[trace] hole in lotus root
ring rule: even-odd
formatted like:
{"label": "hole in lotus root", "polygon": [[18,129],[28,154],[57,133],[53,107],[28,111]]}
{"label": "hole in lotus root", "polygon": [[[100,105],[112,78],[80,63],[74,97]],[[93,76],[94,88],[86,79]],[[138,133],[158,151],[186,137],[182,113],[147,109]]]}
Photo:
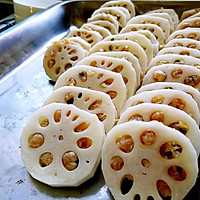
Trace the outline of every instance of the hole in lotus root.
{"label": "hole in lotus root", "polygon": [[77,52],[75,49],[73,49],[69,52],[68,53],[69,55],[74,54]]}
{"label": "hole in lotus root", "polygon": [[140,200],[141,199],[139,194],[137,194],[134,196],[134,200]]}
{"label": "hole in lotus root", "polygon": [[107,115],[104,113],[98,113],[96,114],[99,120],[99,121],[103,122],[105,119],[106,121]]}
{"label": "hole in lotus root", "polygon": [[46,152],[42,154],[39,159],[39,163],[41,167],[46,167],[51,164],[53,160],[53,156],[51,152]]}
{"label": "hole in lotus root", "polygon": [[176,121],[178,122],[174,122],[168,125],[170,127],[175,129],[179,131],[183,134],[186,135],[189,129],[188,125],[184,122],[182,121]]}
{"label": "hole in lotus root", "polygon": [[190,52],[188,51],[184,51],[180,52],[180,55],[185,55],[189,56],[190,54]]}
{"label": "hole in lotus root", "polygon": [[134,147],[134,142],[131,136],[129,135],[125,135],[127,134],[119,136],[116,138],[116,144],[119,149],[125,153],[128,153],[132,151]]}
{"label": "hole in lotus root", "polygon": [[86,41],[90,44],[94,42],[94,40],[92,39],[90,40]]}
{"label": "hole in lotus root", "polygon": [[78,119],[79,115],[77,114],[73,116],[72,121],[74,121]]}
{"label": "hole in lotus root", "polygon": [[110,68],[112,66],[113,62],[110,61],[107,65],[107,68]]}
{"label": "hole in lotus root", "polygon": [[178,34],[173,38],[177,39],[184,38],[184,35],[180,34]]}
{"label": "hole in lotus root", "polygon": [[43,134],[36,132],[38,133],[35,133],[29,136],[28,140],[28,144],[30,148],[38,148],[43,145],[44,141],[44,137]]}
{"label": "hole in lotus root", "polygon": [[169,159],[173,159],[179,157],[183,149],[182,148],[180,144],[175,141],[171,141],[167,142],[163,144],[162,145],[160,148],[160,155],[164,158]]}
{"label": "hole in lotus root", "polygon": [[66,81],[66,86],[76,86],[77,84],[76,80],[73,78],[68,78]]}
{"label": "hole in lotus root", "polygon": [[58,138],[59,141],[62,141],[64,139],[63,135],[59,135]]}
{"label": "hole in lotus root", "polygon": [[74,56],[70,58],[71,61],[75,61],[78,60],[78,56]]}
{"label": "hole in lotus root", "polygon": [[175,42],[173,46],[175,47],[179,46],[183,47],[183,44],[179,42],[176,42],[176,44]]}
{"label": "hole in lotus root", "polygon": [[127,174],[123,176],[121,180],[121,193],[124,195],[128,193],[131,189],[133,185],[134,181],[134,179],[132,175],[128,174]]}
{"label": "hole in lotus root", "polygon": [[96,109],[102,104],[102,100],[101,99],[97,99],[99,100],[95,100],[93,103],[92,102],[88,108],[88,110],[95,110]]}
{"label": "hole in lotus root", "polygon": [[47,64],[48,67],[51,68],[55,65],[56,62],[55,59],[50,59]]}
{"label": "hole in lotus root", "polygon": [[152,113],[150,117],[150,121],[155,120],[163,123],[164,121],[164,113],[161,111],[157,111],[153,113]]}
{"label": "hole in lotus root", "polygon": [[107,79],[100,84],[101,87],[104,88],[105,88],[113,83],[114,79],[113,78],[109,78]]}
{"label": "hole in lotus root", "polygon": [[114,98],[118,96],[116,95],[118,95],[116,91],[109,91],[105,93],[109,95],[111,99],[115,99]]}
{"label": "hole in lotus root", "polygon": [[79,77],[82,82],[88,81],[87,80],[87,72],[83,71],[79,72]]}
{"label": "hole in lotus root", "polygon": [[90,66],[98,67],[97,66],[97,61],[92,61],[90,64]]}
{"label": "hole in lotus root", "polygon": [[60,45],[57,46],[57,51],[60,52],[62,52],[62,46]]}
{"label": "hole in lotus root", "polygon": [[56,50],[55,51],[54,49],[50,51],[50,55],[51,57],[55,57],[57,53]]}
{"label": "hole in lotus root", "polygon": [[135,115],[130,116],[128,120],[129,121],[134,121],[132,120],[139,121],[144,121],[144,119],[142,115],[138,114],[133,114]]}
{"label": "hole in lotus root", "polygon": [[174,69],[176,70],[172,70],[171,75],[173,78],[177,78],[181,77],[183,73],[182,69]]}
{"label": "hole in lotus root", "polygon": [[140,136],[140,140],[143,145],[151,145],[155,143],[156,139],[156,135],[154,131],[148,130],[146,131],[144,131]]}
{"label": "hole in lotus root", "polygon": [[79,100],[81,97],[82,99],[82,95],[81,91],[78,95]]}
{"label": "hole in lotus root", "polygon": [[110,165],[113,170],[118,171],[122,169],[124,165],[124,163],[123,159],[119,156],[115,156],[113,157],[112,158],[110,164]]}
{"label": "hole in lotus root", "polygon": [[100,73],[97,77],[97,79],[99,79],[103,77],[103,73]]}
{"label": "hole in lotus root", "polygon": [[57,76],[60,72],[61,68],[59,67],[58,66],[55,70],[55,74],[57,74]]}
{"label": "hole in lotus root", "polygon": [[169,61],[165,60],[161,60],[157,62],[156,65],[169,64]]}
{"label": "hole in lotus root", "polygon": [[60,122],[61,118],[61,110],[56,110],[54,113],[54,120],[56,123]]}
{"label": "hole in lotus root", "polygon": [[168,105],[176,108],[181,110],[185,110],[184,109],[186,105],[186,104],[185,100],[184,100],[180,98],[176,98],[172,100]]}
{"label": "hole in lotus root", "polygon": [[137,101],[133,103],[132,102],[131,106],[138,105],[144,103],[144,101]]}
{"label": "hole in lotus root", "polygon": [[162,95],[158,95],[154,96],[151,100],[151,103],[162,104],[164,101],[164,96]]}
{"label": "hole in lotus root", "polygon": [[148,168],[150,167],[150,163],[148,159],[142,159],[141,163],[143,167]]}
{"label": "hole in lotus root", "polygon": [[197,34],[195,33],[191,33],[186,37],[190,39],[195,39],[197,36]]}
{"label": "hole in lotus root", "polygon": [[149,196],[148,195],[147,200],[153,200],[155,199],[151,196]]}
{"label": "hole in lotus root", "polygon": [[86,102],[90,100],[90,96],[88,95],[86,95],[84,99],[85,103]]}
{"label": "hole in lotus root", "polygon": [[117,66],[111,71],[119,73],[123,70],[123,65],[119,65]]}
{"label": "hole in lotus root", "polygon": [[194,43],[191,43],[187,45],[187,48],[191,48],[196,49],[197,47],[198,46]]}
{"label": "hole in lotus root", "polygon": [[86,149],[90,147],[92,144],[92,140],[91,139],[86,137],[84,137],[80,138],[77,142],[77,146],[82,149]]}
{"label": "hole in lotus root", "polygon": [[127,77],[123,77],[123,80],[126,85],[128,82],[128,78]]}
{"label": "hole in lotus root", "polygon": [[69,117],[71,113],[71,110],[69,110],[68,112],[67,110],[66,117]]}
{"label": "hole in lotus root", "polygon": [[74,102],[74,95],[73,97],[72,92],[71,94],[70,92],[66,94],[64,98],[65,102],[68,104],[73,104]]}
{"label": "hole in lotus root", "polygon": [[160,196],[163,200],[171,200],[172,196],[171,190],[169,186],[166,182],[162,180],[158,180],[156,183],[156,185],[158,192]]}
{"label": "hole in lotus root", "polygon": [[47,127],[49,124],[49,119],[46,117],[43,116],[39,118],[39,123],[41,127]]}
{"label": "hole in lotus root", "polygon": [[158,70],[154,72],[153,75],[153,79],[157,82],[164,82],[166,80],[167,76],[165,72],[161,70]]}
{"label": "hole in lotus root", "polygon": [[74,128],[74,132],[81,132],[87,129],[90,125],[90,123],[88,122],[83,122],[81,123]]}
{"label": "hole in lotus root", "polygon": [[184,81],[184,84],[189,85],[193,87],[194,87],[200,83],[200,77],[196,75],[193,75],[186,77]]}
{"label": "hole in lotus root", "polygon": [[176,59],[174,62],[174,64],[185,64],[185,61],[182,59]]}
{"label": "hole in lotus root", "polygon": [[63,165],[65,168],[66,169],[70,171],[72,171],[76,169],[78,167],[79,161],[78,157],[76,153],[72,151],[68,151],[64,153],[62,157],[62,161]]}
{"label": "hole in lotus root", "polygon": [[168,175],[173,179],[177,181],[183,181],[185,180],[187,175],[186,176],[186,172],[182,167],[178,166],[171,166],[168,170]]}
{"label": "hole in lotus root", "polygon": [[194,27],[200,28],[200,24],[199,20],[198,20],[194,22]]}
{"label": "hole in lotus root", "polygon": [[71,63],[67,63],[64,68],[66,72],[70,67],[71,69],[72,65]]}

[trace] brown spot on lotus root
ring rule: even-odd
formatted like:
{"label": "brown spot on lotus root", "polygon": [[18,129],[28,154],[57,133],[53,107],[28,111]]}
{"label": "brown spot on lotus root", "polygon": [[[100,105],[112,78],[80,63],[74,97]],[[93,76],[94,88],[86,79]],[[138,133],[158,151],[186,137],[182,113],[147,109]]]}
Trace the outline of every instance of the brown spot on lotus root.
{"label": "brown spot on lotus root", "polygon": [[116,138],[116,144],[119,149],[125,153],[128,153],[132,151],[134,147],[134,142],[131,136],[129,135],[125,135],[127,134],[119,136]]}
{"label": "brown spot on lotus root", "polygon": [[143,145],[151,145],[155,143],[156,139],[156,135],[154,131],[148,130],[146,131],[144,131],[140,136],[140,140]]}
{"label": "brown spot on lotus root", "polygon": [[74,132],[81,132],[87,129],[90,125],[90,123],[88,122],[83,122],[81,123],[74,128]]}
{"label": "brown spot on lotus root", "polygon": [[124,163],[123,159],[119,156],[115,156],[113,157],[112,158],[110,164],[111,168],[115,171],[118,171],[122,169],[124,165]]}
{"label": "brown spot on lotus root", "polygon": [[42,133],[36,132],[38,133],[31,134],[28,139],[28,144],[30,148],[38,148],[43,145],[44,141],[44,137]]}
{"label": "brown spot on lotus root", "polygon": [[76,169],[78,167],[79,161],[78,157],[76,153],[72,151],[68,151],[64,153],[62,157],[62,161],[63,165],[65,168],[66,169],[70,171],[72,171]]}
{"label": "brown spot on lotus root", "polygon": [[102,123],[105,119],[106,121],[107,115],[105,113],[98,113],[96,114],[98,118]]}
{"label": "brown spot on lotus root", "polygon": [[86,137],[84,137],[80,138],[77,142],[77,146],[82,149],[86,149],[90,147],[92,144],[92,140],[91,139]]}
{"label": "brown spot on lotus root", "polygon": [[179,142],[174,141],[170,141],[168,142],[167,142],[161,145],[160,150],[160,155],[164,158],[169,159],[173,159],[179,157],[183,149],[182,148],[181,144],[177,143]]}
{"label": "brown spot on lotus root", "polygon": [[39,159],[39,163],[41,167],[46,167],[51,164],[53,160],[53,156],[51,152],[46,152],[42,154]]}

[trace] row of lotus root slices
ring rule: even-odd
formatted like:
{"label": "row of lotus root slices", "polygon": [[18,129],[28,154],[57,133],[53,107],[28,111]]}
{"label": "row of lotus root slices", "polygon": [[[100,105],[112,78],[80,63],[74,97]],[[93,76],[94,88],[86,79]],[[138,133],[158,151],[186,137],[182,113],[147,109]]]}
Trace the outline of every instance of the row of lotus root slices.
{"label": "row of lotus root slices", "polygon": [[[108,133],[102,149],[102,169],[106,183],[111,191],[115,199],[132,199],[136,200],[141,199],[153,200],[162,199],[183,199],[190,190],[195,184],[198,172],[198,158],[200,150],[199,140],[200,141],[199,121],[200,117],[199,110],[199,84],[200,80],[199,67],[199,26],[198,9],[186,11],[182,14],[180,23],[177,24],[175,31],[170,34],[162,48],[150,62],[148,66],[142,82],[141,87],[137,89],[136,94],[128,98],[123,107],[117,124]],[[189,154],[193,160],[187,161]],[[189,153],[188,147],[193,151]],[[169,137],[168,133],[172,134]]]}
{"label": "row of lotus root slices", "polygon": [[[165,83],[178,90],[156,90],[152,96],[144,95],[146,91],[141,91],[145,86],[138,88],[149,69],[150,64],[157,53],[160,46],[168,39],[162,28],[154,24],[139,24],[138,31],[127,31],[119,21],[119,28],[120,34],[101,35],[102,39],[88,49],[84,48],[85,44],[83,37],[73,36],[63,40],[55,42],[47,51],[44,58],[44,67],[48,76],[56,82],[53,93],[46,99],[43,107],[36,112],[24,128],[21,138],[21,149],[23,162],[27,170],[34,178],[51,186],[78,186],[93,176],[102,158],[102,171],[107,185],[115,199],[146,199],[150,200],[157,199],[182,199],[195,183],[198,171],[197,159],[199,154],[198,142],[199,138],[198,120],[199,116],[195,109],[196,104],[191,96],[182,91],[183,84],[179,83]],[[184,99],[187,105],[181,106],[182,110],[174,108],[174,96],[168,93],[180,92],[180,98]],[[198,98],[195,88],[184,85],[190,94]],[[137,103],[131,102],[132,98],[141,94],[145,100],[140,104],[142,100],[136,99]],[[90,23],[82,25],[100,29],[100,25]],[[134,18],[135,13],[130,8],[129,13],[131,17],[126,25]],[[127,8],[135,7],[128,1],[120,1],[127,2]],[[169,10],[162,9],[154,12],[158,13],[166,11],[169,15]],[[113,1],[113,5],[119,7],[119,1]],[[157,29],[163,31],[162,37],[158,34]],[[162,95],[164,102],[157,102]],[[170,25],[169,29],[171,33],[173,29]],[[158,14],[156,19],[162,17]],[[152,91],[155,87],[147,89]],[[176,13],[170,8],[170,12]],[[149,28],[154,25],[154,29]],[[91,18],[95,19],[94,14]],[[92,31],[86,28],[87,31]]]}

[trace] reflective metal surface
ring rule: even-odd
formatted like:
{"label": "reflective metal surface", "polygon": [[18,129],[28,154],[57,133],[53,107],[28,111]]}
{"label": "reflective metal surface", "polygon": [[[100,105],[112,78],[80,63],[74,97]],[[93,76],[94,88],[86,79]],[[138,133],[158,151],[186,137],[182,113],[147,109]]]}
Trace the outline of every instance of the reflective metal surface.
{"label": "reflective metal surface", "polygon": [[[75,26],[79,26],[86,21],[93,11],[101,5],[104,1],[67,1],[52,7],[33,16],[21,23],[0,34],[0,127],[0,200],[40,200],[64,199],[73,200],[78,199],[91,200],[95,199],[104,200],[112,200],[112,196],[105,185],[101,171],[99,167],[97,172],[93,178],[77,188],[53,188],[39,182],[30,177],[23,165],[20,154],[20,145],[19,140],[23,127],[35,111],[41,107],[47,97],[52,91],[53,87],[45,73],[42,66],[43,56],[47,45],[54,41],[63,37]],[[135,1],[137,13],[142,13],[162,6],[176,9],[178,13],[191,8],[199,7],[199,1],[187,2],[179,1],[175,2],[161,1],[151,2]],[[184,200],[192,200],[190,199],[200,200],[200,183],[198,178],[196,185]]]}

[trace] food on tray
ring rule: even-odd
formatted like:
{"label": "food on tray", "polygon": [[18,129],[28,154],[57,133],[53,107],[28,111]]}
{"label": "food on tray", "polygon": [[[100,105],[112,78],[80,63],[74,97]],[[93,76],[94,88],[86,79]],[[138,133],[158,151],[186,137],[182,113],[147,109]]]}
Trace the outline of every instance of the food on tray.
{"label": "food on tray", "polygon": [[197,40],[197,41],[200,40],[200,32],[199,28],[187,28],[185,29],[177,30],[171,34],[168,38],[167,42],[171,40],[177,38],[175,39],[183,38],[187,38]]}
{"label": "food on tray", "polygon": [[157,40],[158,40],[159,44],[164,44],[166,40],[166,38],[163,31],[160,27],[155,24],[129,24],[127,25],[122,29],[120,33],[124,33],[129,32],[143,30],[148,30],[154,35]]}
{"label": "food on tray", "polygon": [[79,43],[73,42],[68,41],[70,40],[65,39],[63,40],[57,41],[52,44],[52,45],[48,47],[47,51],[45,53],[43,61],[43,66],[47,75],[54,81],[56,81],[60,75],[68,69],[75,65],[75,64],[86,56],[87,56],[88,52],[88,51],[83,48]]}
{"label": "food on tray", "polygon": [[181,29],[190,28],[200,28],[200,17],[198,16],[199,17],[194,17],[190,18],[190,17],[183,20],[178,24],[177,29],[177,30]]}
{"label": "food on tray", "polygon": [[170,33],[170,24],[168,20],[164,18],[153,16],[146,14],[143,15],[139,15],[134,17],[130,20],[129,21],[127,24],[127,25],[132,24],[154,24],[158,26],[163,30],[165,37],[166,40],[169,37]]}
{"label": "food on tray", "polygon": [[90,16],[93,17],[97,14],[102,13],[111,14],[111,15],[116,17],[116,18],[119,23],[119,27],[122,28],[127,24],[128,20],[130,20],[131,17],[130,14],[126,8],[122,7],[102,7],[94,11],[92,15]]}
{"label": "food on tray", "polygon": [[130,32],[128,33],[122,33],[117,35],[109,36],[103,39],[105,40],[102,41],[108,41],[125,40],[132,41],[137,43],[142,47],[146,54],[148,61],[148,63],[152,60],[153,56],[153,45],[149,39],[143,35],[136,32]]}
{"label": "food on tray", "polygon": [[174,31],[179,23],[179,17],[177,13],[176,13],[174,9],[170,9],[162,8],[160,9],[158,9],[147,12],[147,14],[150,13],[168,13],[169,14],[171,18],[173,23],[174,29]]}
{"label": "food on tray", "polygon": [[112,194],[116,200],[135,199],[154,199],[158,200],[169,199],[178,200],[183,199],[194,185],[198,175],[198,161],[196,151],[188,138],[178,131],[168,127],[159,122],[154,121],[148,122],[131,121],[117,125],[109,132],[105,140],[102,151],[102,169],[106,184],[107,184]]}
{"label": "food on tray", "polygon": [[77,65],[87,65],[104,69],[112,71],[121,74],[127,89],[127,97],[129,97],[133,95],[138,87],[139,86],[137,78],[135,69],[132,66],[126,59],[110,57],[101,55],[96,56],[92,54],[91,55],[81,60]]}
{"label": "food on tray", "polygon": [[180,90],[186,93],[191,95],[191,96],[195,101],[198,105],[200,111],[200,92],[196,89],[192,87],[189,85],[183,84],[185,83],[174,82],[169,79],[168,78],[168,82],[155,82],[149,83],[145,85],[143,85],[137,90],[136,94],[138,94],[145,91],[157,90],[164,89],[168,89],[169,91],[174,89],[176,90]]}
{"label": "food on tray", "polygon": [[98,91],[84,88],[80,87],[68,86],[64,86],[60,88],[59,88],[52,92],[52,93],[45,101],[44,105],[46,105],[54,102],[61,103],[72,104],[79,108],[89,112],[93,114],[96,114],[100,122],[102,122],[104,126],[106,133],[114,126],[116,117],[116,110],[111,99],[108,95],[103,92]]}
{"label": "food on tray", "polygon": [[147,65],[148,61],[147,57],[144,50],[143,49],[138,43],[132,41],[126,40],[116,40],[112,41],[102,41],[98,43],[91,48],[89,52],[89,55],[96,52],[104,52],[121,51],[126,51],[131,53],[138,58],[138,60],[140,64],[140,66],[143,72],[147,71],[146,70]]}
{"label": "food on tray", "polygon": [[101,155],[101,150],[105,135],[102,123],[98,120],[97,116],[88,112],[82,110],[72,105],[57,103],[53,103],[39,109],[31,118],[24,128],[21,137],[21,154],[24,165],[28,172],[36,179],[51,186],[59,187],[60,186],[77,186],[84,182],[93,176],[99,164]]}
{"label": "food on tray", "polygon": [[188,94],[180,90],[169,90],[171,91],[165,89],[162,89],[158,90],[146,91],[135,95],[129,98],[128,99],[124,104],[121,114],[129,107],[144,103],[164,104],[171,106],[184,111],[188,114],[193,118],[194,118],[197,124],[199,125],[200,119],[200,112],[197,104],[190,94]]}
{"label": "food on tray", "polygon": [[107,36],[111,35],[111,32],[106,28],[99,25],[97,25],[90,23],[86,23],[82,25],[81,28],[83,29],[96,31],[100,33],[103,38],[107,37]]}
{"label": "food on tray", "polygon": [[200,41],[195,40],[193,39],[183,38],[181,39],[174,39],[168,42],[165,46],[165,48],[168,47],[174,47],[178,46],[190,48],[200,50]]}
{"label": "food on tray", "polygon": [[87,88],[104,92],[109,95],[113,102],[116,108],[118,114],[119,114],[121,110],[125,100],[127,99],[127,91],[126,86],[121,75],[122,74],[117,73],[107,70],[90,66],[86,65],[76,65],[75,67],[71,68],[61,75],[57,81],[54,87],[54,90],[64,86],[77,86]]}
{"label": "food on tray", "polygon": [[167,105],[161,104],[144,103],[134,106],[133,106],[124,111],[120,117],[118,123],[119,124],[126,122],[135,120],[138,121],[146,121],[146,122],[155,120],[161,122],[167,126],[177,130],[189,138],[193,145],[197,153],[198,156],[200,152],[200,131],[198,126],[193,118],[192,118],[187,114],[183,111],[172,107]]}
{"label": "food on tray", "polygon": [[199,13],[200,9],[200,8],[194,8],[196,9],[192,9],[184,11],[183,12],[181,15],[180,20],[181,21],[185,19],[198,13]]}
{"label": "food on tray", "polygon": [[174,64],[185,65],[189,65],[195,67],[199,69],[200,67],[200,59],[196,58],[192,56],[183,55],[173,54],[166,54],[164,55],[158,55],[153,58],[148,66],[149,69],[155,66],[161,65],[164,64]]}
{"label": "food on tray", "polygon": [[67,36],[67,38],[74,37],[79,37],[83,39],[91,45],[91,47],[95,45],[93,44],[95,44],[102,40],[102,36],[100,35],[101,34],[95,31],[92,31],[84,29],[78,28],[80,29],[75,29],[70,32]]}
{"label": "food on tray", "polygon": [[101,7],[122,7],[126,8],[129,12],[131,16],[131,17],[135,16],[135,7],[133,3],[129,0],[119,0],[121,1],[117,0],[112,0],[114,1],[109,1],[104,3]]}
{"label": "food on tray", "polygon": [[189,48],[180,46],[175,46],[177,47],[166,47],[160,50],[157,55],[171,54],[175,54],[184,55],[191,56],[196,58],[200,58],[200,51],[196,49]]}
{"label": "food on tray", "polygon": [[177,82],[185,84],[193,87],[200,91],[200,69],[197,68],[193,66],[176,64],[164,64],[156,66],[155,66],[150,69],[144,77],[143,81],[143,85],[144,85],[155,82]]}

